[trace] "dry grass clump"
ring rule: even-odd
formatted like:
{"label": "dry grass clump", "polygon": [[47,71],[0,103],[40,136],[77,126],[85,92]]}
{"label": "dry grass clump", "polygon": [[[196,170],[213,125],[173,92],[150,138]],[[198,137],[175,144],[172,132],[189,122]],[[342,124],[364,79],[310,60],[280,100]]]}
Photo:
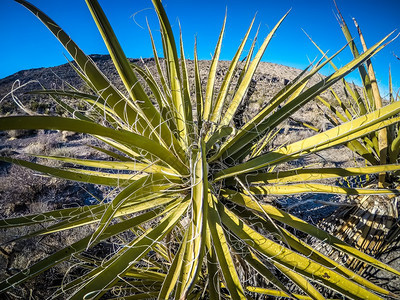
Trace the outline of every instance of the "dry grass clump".
{"label": "dry grass clump", "polygon": [[23,138],[35,135],[38,132],[35,130],[12,130],[8,132],[8,135],[10,139],[14,139]]}
{"label": "dry grass clump", "polygon": [[[8,243],[7,246],[0,248],[0,281],[17,273],[44,258],[51,253],[53,253],[63,246],[67,246],[88,235],[94,230],[94,226],[84,226],[86,227],[77,228],[67,232],[60,232],[55,234],[42,237],[37,237],[21,241]],[[69,262],[62,262],[55,268],[46,271],[37,277],[32,281],[24,285],[14,289],[12,293],[3,297],[12,297],[8,299],[46,299],[49,297],[65,283],[79,275],[78,270],[79,266],[74,266],[73,261]],[[28,234],[28,230],[19,229],[15,229],[11,231],[8,231],[6,237],[9,241],[11,233],[16,237]],[[48,207],[40,207],[43,209],[48,210]]]}
{"label": "dry grass clump", "polygon": [[[0,177],[0,214],[1,218],[17,217],[23,215],[38,214],[61,208],[81,206],[85,198],[93,197],[89,193],[101,198],[99,191],[95,186],[89,185],[72,183],[62,179],[46,177],[28,169],[15,165],[3,165]],[[76,241],[86,236],[94,230],[92,225],[82,227],[45,236],[15,241],[3,244],[7,241],[11,241],[18,237],[27,235],[33,228],[13,228],[9,230],[0,230],[0,281],[5,279],[15,274],[29,266],[39,261],[51,253]],[[13,290],[5,299],[45,299],[61,285],[65,277],[71,270],[71,263],[61,263],[55,268],[45,272],[29,283]],[[35,145],[29,149],[39,147]],[[36,229],[42,229],[38,225]],[[71,276],[76,276],[72,272]]]}

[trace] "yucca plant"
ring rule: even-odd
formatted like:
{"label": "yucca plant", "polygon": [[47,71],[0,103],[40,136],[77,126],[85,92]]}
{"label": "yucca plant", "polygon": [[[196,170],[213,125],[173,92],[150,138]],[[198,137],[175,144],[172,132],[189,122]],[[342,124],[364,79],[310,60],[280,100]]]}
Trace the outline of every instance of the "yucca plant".
{"label": "yucca plant", "polygon": [[[331,130],[276,149],[269,149],[270,142],[279,126],[298,109],[358,67],[383,48],[390,35],[326,78],[310,87],[305,86],[313,76],[336,55],[299,76],[278,93],[249,121],[240,128],[233,128],[234,119],[258,65],[270,41],[286,15],[275,26],[256,51],[254,41],[244,63],[240,65],[240,58],[251,31],[253,20],[232,61],[219,90],[215,88],[217,67],[224,31],[225,19],[209,70],[207,84],[203,92],[197,55],[194,60],[195,70],[194,90],[189,80],[182,38],[177,46],[172,29],[160,0],[152,0],[160,25],[164,60],[159,58],[153,41],[154,54],[158,75],[129,63],[102,9],[96,0],[86,0],[125,88],[123,92],[116,88],[58,25],[40,10],[24,0],[16,0],[35,14],[54,34],[74,58],[76,65],[71,64],[93,92],[89,94],[73,90],[47,90],[34,93],[50,95],[70,113],[71,117],[37,116],[0,117],[0,129],[58,129],[90,134],[106,146],[95,148],[114,160],[94,160],[36,155],[43,159],[65,162],[74,167],[53,167],[10,157],[1,157],[3,161],[15,163],[52,176],[114,187],[118,193],[111,199],[95,205],[64,209],[2,220],[0,226],[6,230],[13,227],[41,225],[22,239],[95,224],[93,233],[64,248],[0,283],[0,290],[5,293],[41,273],[67,260],[78,260],[81,273],[56,291],[53,297],[68,297],[72,299],[106,298],[133,299],[150,298],[173,299],[226,298],[239,299],[267,295],[306,299],[324,299],[318,289],[321,284],[352,299],[379,299],[397,296],[366,280],[313,248],[293,233],[301,231],[364,262],[398,275],[400,272],[348,245],[341,240],[262,200],[265,195],[283,195],[301,193],[374,194],[394,194],[399,191],[388,189],[349,188],[320,184],[319,180],[400,170],[400,165],[383,165],[360,168],[300,168],[281,171],[285,163],[365,136],[400,121],[400,117],[394,117],[400,110],[400,103],[395,103],[345,123]],[[88,103],[104,117],[102,123],[82,113],[77,112],[62,99],[67,97],[75,98]],[[98,243],[117,237],[121,242],[117,249],[107,258],[87,255]],[[287,286],[285,277],[298,286],[297,295]]]}
{"label": "yucca plant", "polygon": [[[379,109],[383,106],[383,103],[372,62],[369,58],[365,64],[359,65],[358,70],[363,84],[362,89],[350,84],[343,79],[345,94],[348,96],[348,100],[342,99],[331,89],[331,93],[338,104],[336,108],[319,96],[318,99],[334,113],[334,118],[326,116],[331,123],[335,126]],[[385,129],[376,132],[367,136],[363,137],[361,146],[358,142],[352,142],[348,147],[364,158],[369,165],[377,165],[398,162],[400,153],[400,141],[398,124],[394,124]],[[344,19],[339,10],[338,10],[340,25],[354,57],[359,57],[359,52],[349,29]],[[389,97],[388,102],[392,103],[398,100],[398,97],[394,95],[393,91],[391,75],[389,69]],[[357,29],[364,52],[367,48],[364,37],[358,24],[354,18],[354,23]],[[394,180],[385,179],[385,173],[379,180],[379,184],[382,186]],[[331,61],[330,63],[334,69],[338,69]],[[322,50],[313,42],[318,48],[322,54]]]}
{"label": "yucca plant", "polygon": [[[363,197],[354,197],[356,204],[349,207],[343,207],[325,221],[325,225],[339,222],[340,224],[334,231],[336,236],[369,254],[374,255],[384,250],[386,246],[398,236],[398,231],[395,227],[390,233],[391,229],[398,219],[397,197],[393,195],[381,196],[368,195]],[[321,103],[325,105],[332,114],[324,114],[333,126],[338,126],[351,120],[378,110],[383,106],[383,102],[371,59],[367,59],[365,63],[357,67],[362,81],[362,88],[350,84],[343,79],[343,87],[348,99],[342,99],[331,88],[330,92],[336,104],[332,104],[324,98],[317,96]],[[393,124],[385,128],[367,135],[357,140],[353,140],[347,143],[347,147],[365,159],[366,166],[376,166],[399,162],[400,156],[400,137],[398,124]],[[398,188],[399,184],[399,172],[380,173],[379,176],[365,177],[358,180],[359,186],[368,186]],[[360,55],[352,35],[343,17],[337,8],[341,28],[345,37],[349,44],[352,55],[356,58]],[[394,96],[391,75],[389,70],[389,104],[398,101],[398,97]],[[353,18],[363,50],[367,49],[365,39],[357,22]],[[352,267],[362,271],[364,264],[353,262]],[[312,41],[317,48],[323,53],[316,43]],[[338,69],[331,61],[333,68]]]}

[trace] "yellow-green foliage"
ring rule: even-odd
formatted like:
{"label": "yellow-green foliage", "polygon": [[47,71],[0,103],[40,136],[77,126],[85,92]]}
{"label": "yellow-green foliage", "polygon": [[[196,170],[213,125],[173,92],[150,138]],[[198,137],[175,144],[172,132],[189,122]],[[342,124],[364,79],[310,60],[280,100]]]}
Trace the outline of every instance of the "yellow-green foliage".
{"label": "yellow-green foliage", "polygon": [[[384,103],[382,99],[371,59],[367,59],[365,63],[358,66],[358,71],[362,80],[363,85],[361,89],[349,84],[344,78],[342,79],[344,88],[349,99],[342,99],[332,90],[330,91],[336,101],[336,105],[332,105],[320,97],[316,97],[332,112],[332,115],[326,115],[329,121],[335,126],[380,109]],[[365,158],[368,164],[373,165],[392,163],[398,163],[400,156],[400,145],[399,124],[395,123],[383,129],[364,136],[360,141],[354,140],[348,143],[347,146],[356,153]],[[349,48],[354,58],[360,57],[360,54],[353,37],[343,17],[338,10],[340,18],[340,25],[344,35],[349,44]],[[389,99],[386,99],[388,103],[395,103],[399,99],[393,95],[392,79],[389,68]],[[357,30],[360,41],[364,51],[367,49],[367,45],[358,23],[354,19],[354,24]],[[318,49],[323,55],[323,51],[312,41]],[[386,177],[387,183],[392,183],[390,179]],[[336,71],[336,66],[331,62],[330,63]]]}
{"label": "yellow-green foliage", "polygon": [[[27,237],[52,233],[91,224],[97,225],[94,232],[0,283],[0,290],[5,292],[65,260],[79,259],[84,273],[56,292],[56,296],[65,293],[72,299],[111,297],[113,291],[122,297],[192,299],[201,297],[242,299],[258,293],[283,296],[292,296],[276,274],[283,274],[298,285],[302,299],[322,299],[315,281],[353,299],[383,299],[391,293],[371,283],[322,254],[288,231],[287,226],[301,231],[365,262],[399,275],[398,271],[348,246],[338,239],[298,218],[261,201],[264,195],[314,192],[329,193],[396,193],[390,190],[342,189],[307,181],[352,175],[399,170],[399,165],[384,165],[370,168],[302,170],[298,174],[294,169],[281,173],[275,171],[279,165],[331,147],[343,144],[400,121],[395,115],[400,111],[399,102],[367,114],[330,130],[270,152],[265,148],[277,127],[302,106],[327,89],[381,50],[389,35],[325,79],[307,88],[306,84],[330,59],[297,78],[274,96],[267,106],[240,128],[233,128],[235,115],[267,46],[286,15],[276,25],[256,50],[253,45],[244,64],[238,82],[233,83],[232,78],[239,66],[241,55],[252,29],[251,25],[230,65],[220,89],[213,90],[224,27],[222,29],[210,69],[205,93],[202,92],[197,57],[195,57],[195,92],[191,94],[182,41],[177,44],[161,0],[152,1],[159,20],[165,60],[160,60],[153,44],[158,75],[144,68],[130,65],[102,9],[96,0],[86,1],[126,90],[119,92],[58,25],[34,6],[23,0],[16,0],[35,14],[57,37],[77,62],[76,70],[89,86],[92,93],[50,90],[40,92],[51,95],[72,117],[29,116],[0,118],[0,130],[29,129],[53,129],[73,131],[92,135],[116,151],[97,148],[115,159],[106,161],[44,156],[40,158],[75,164],[73,168],[58,168],[6,157],[0,160],[13,162],[46,174],[73,180],[118,187],[120,191],[111,201],[84,207],[65,209],[0,221],[1,228],[41,224],[43,229],[30,233]],[[103,126],[83,113],[77,112],[60,100],[60,96],[70,96],[91,104],[105,118]],[[119,238],[122,245],[106,258],[87,257],[83,254],[99,243],[112,237]],[[259,287],[246,280],[246,273],[259,273],[265,284]],[[147,95],[137,77],[142,77],[152,96]],[[99,171],[90,171],[87,167],[95,168]]]}

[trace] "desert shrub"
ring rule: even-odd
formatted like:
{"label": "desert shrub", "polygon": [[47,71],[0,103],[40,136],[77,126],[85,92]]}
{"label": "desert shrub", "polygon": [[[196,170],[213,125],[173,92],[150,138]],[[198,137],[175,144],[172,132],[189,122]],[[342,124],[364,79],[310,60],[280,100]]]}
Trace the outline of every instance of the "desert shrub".
{"label": "desert shrub", "polygon": [[35,130],[29,130],[23,129],[21,130],[12,130],[8,131],[8,134],[11,139],[16,139],[28,137],[36,134],[38,132]]}
{"label": "desert shrub", "polygon": [[[321,226],[332,229],[332,233],[347,243],[371,255],[378,256],[399,239],[399,231],[396,224],[398,220],[398,196],[392,195],[373,195],[364,197],[356,196],[350,197],[349,201],[354,204],[350,207],[343,206],[323,222]],[[349,83],[343,78],[343,85],[344,93],[347,97],[341,96],[331,89],[330,94],[335,101],[327,101],[322,97],[316,97],[325,107],[325,117],[334,127],[378,110],[384,106],[385,99],[381,96],[381,89],[376,78],[372,60],[368,59],[365,64],[359,66],[358,71],[362,81],[361,88]],[[399,125],[396,123],[345,144],[353,152],[362,159],[364,165],[374,166],[399,163],[400,155],[400,146]],[[355,176],[349,179],[340,180],[341,186],[358,187],[383,187],[395,189],[399,187],[400,172],[396,171],[389,173],[381,173],[377,175],[365,175]],[[358,57],[360,52],[344,18],[338,11],[341,28],[354,58]],[[343,261],[354,269],[361,273],[365,270],[365,264],[344,256]],[[360,27],[354,19],[354,24],[358,34],[359,41],[364,51],[368,48]],[[389,97],[386,102],[391,103],[398,101],[393,91],[391,75],[389,70]],[[338,69],[334,64],[330,62],[333,68]],[[398,118],[398,113],[393,117]],[[352,230],[348,228],[358,228]]]}
{"label": "desert shrub", "polygon": [[[15,227],[40,225],[41,229],[31,231],[26,238],[96,225],[91,233],[1,282],[0,290],[6,292],[64,261],[72,261],[80,266],[75,275],[54,293],[54,297],[67,296],[72,299],[124,297],[157,298],[227,298],[240,299],[266,295],[323,299],[318,290],[321,284],[345,296],[357,299],[392,296],[390,292],[364,279],[311,246],[294,234],[300,231],[334,247],[364,262],[400,275],[398,271],[365,254],[322,230],[264,201],[265,195],[286,195],[306,193],[365,194],[393,194],[398,191],[380,188],[348,188],[319,183],[318,180],[398,170],[399,165],[387,165],[359,168],[314,168],[307,166],[281,171],[282,166],[323,150],[342,145],[400,121],[395,115],[400,111],[400,103],[395,103],[345,123],[335,128],[274,149],[268,147],[282,125],[293,113],[369,59],[382,48],[389,35],[329,76],[306,87],[311,78],[336,55],[301,74],[281,90],[254,116],[246,120],[239,111],[258,65],[272,37],[287,15],[283,16],[256,50],[254,42],[245,61],[240,65],[241,55],[252,29],[252,22],[224,76],[220,89],[215,89],[217,66],[225,27],[224,23],[208,73],[205,89],[200,81],[199,63],[195,54],[194,93],[190,93],[190,85],[182,39],[177,44],[161,1],[152,1],[159,20],[165,60],[161,63],[152,38],[158,81],[154,73],[128,61],[101,7],[96,0],[86,1],[111,56],[125,90],[117,89],[56,23],[34,6],[23,0],[16,0],[36,15],[56,36],[74,58],[76,70],[88,85],[92,93],[61,90],[34,91],[39,95],[50,95],[69,113],[69,117],[35,116],[0,117],[0,129],[52,129],[74,131],[92,135],[112,148],[102,146],[95,148],[115,160],[96,160],[47,155],[35,156],[44,160],[68,163],[67,167],[52,167],[45,164],[3,156],[3,161],[16,163],[43,173],[67,179],[112,187],[114,191],[100,203],[74,208],[68,208],[3,220],[0,225],[7,230]],[[60,97],[71,97],[87,103],[103,117],[101,122],[72,108]],[[103,256],[93,256],[97,248],[110,242],[118,246]],[[303,295],[292,295],[286,280],[296,284]],[[240,66],[241,70],[236,81],[232,78]]]}

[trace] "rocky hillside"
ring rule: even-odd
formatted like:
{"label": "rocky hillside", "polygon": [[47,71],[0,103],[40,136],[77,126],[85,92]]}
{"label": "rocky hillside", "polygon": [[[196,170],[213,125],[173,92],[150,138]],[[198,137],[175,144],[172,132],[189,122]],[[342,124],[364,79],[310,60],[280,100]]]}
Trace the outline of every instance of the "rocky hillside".
{"label": "rocky hillside", "polygon": [[[0,80],[0,113],[4,115],[17,113],[16,106],[13,102],[10,92],[14,90],[13,95],[19,99],[28,108],[39,113],[56,111],[54,106],[49,99],[24,94],[25,92],[45,88],[61,88],[70,89],[70,86],[80,89],[85,89],[83,82],[70,65],[69,63],[50,68],[41,68],[21,71]],[[277,90],[285,85],[299,74],[301,70],[276,64],[265,62],[261,62],[252,83],[252,87],[249,92],[252,96],[252,101],[262,103],[271,98]],[[122,84],[119,80],[117,73],[108,55],[91,55],[91,57],[103,73],[109,78],[118,86]],[[131,59],[132,62],[141,66],[145,65],[156,74],[154,59]],[[218,66],[217,79],[217,84],[222,82],[223,76],[227,71],[230,63],[226,61],[221,61]],[[201,78],[203,83],[207,83],[207,72],[210,62],[208,61],[200,61]],[[189,75],[190,79],[194,79],[193,74],[194,65],[193,61],[188,61]]]}

